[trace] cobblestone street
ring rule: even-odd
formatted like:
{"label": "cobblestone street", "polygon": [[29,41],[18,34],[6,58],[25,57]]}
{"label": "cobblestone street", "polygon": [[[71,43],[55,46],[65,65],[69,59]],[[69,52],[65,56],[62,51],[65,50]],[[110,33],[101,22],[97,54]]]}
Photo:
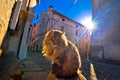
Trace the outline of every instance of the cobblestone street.
{"label": "cobblestone street", "polygon": [[[95,61],[84,61],[86,60],[82,61],[82,72],[85,76],[87,79],[88,80],[120,80],[120,64],[115,65],[114,63],[114,65],[109,63],[109,64],[103,62]],[[42,54],[38,53],[30,53],[27,59],[23,61],[22,62],[21,68],[23,75],[22,74],[23,80],[45,80],[46,77],[50,70],[51,66],[50,62],[44,57],[43,58]],[[24,68],[23,66],[24,64]]]}
{"label": "cobblestone street", "polygon": [[[0,80],[45,80],[51,68],[51,65],[49,61],[40,53],[34,53],[29,52],[26,59],[18,62],[17,64],[17,60],[12,57],[14,56],[10,55],[11,56],[6,55],[2,56],[0,65],[0,71],[1,69],[0,76]],[[119,64],[114,64],[110,62],[109,63],[103,62],[92,60],[88,61],[84,60],[82,62],[82,67],[81,69],[83,74],[87,79],[88,80],[120,80],[120,64],[118,63]],[[14,76],[14,74],[21,75],[19,76],[18,77]],[[21,77],[23,78],[20,78]]]}
{"label": "cobblestone street", "polygon": [[82,69],[84,74],[87,78],[89,80],[97,80],[95,79],[100,80],[120,80],[120,65],[115,65],[102,62],[95,61],[92,61],[88,62],[84,62],[83,64],[83,68]]}

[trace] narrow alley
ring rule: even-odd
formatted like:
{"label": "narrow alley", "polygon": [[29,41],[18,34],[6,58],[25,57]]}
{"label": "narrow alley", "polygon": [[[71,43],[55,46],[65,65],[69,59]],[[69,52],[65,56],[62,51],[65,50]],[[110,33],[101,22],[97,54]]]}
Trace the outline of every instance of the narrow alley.
{"label": "narrow alley", "polygon": [[[39,52],[29,52],[27,58],[25,60],[19,61],[17,62],[19,63],[15,63],[18,61],[16,59],[10,56],[3,55],[0,59],[1,63],[0,64],[0,71],[1,69],[0,76],[0,80],[17,80],[15,79],[19,80],[17,78],[24,80],[45,80],[51,68],[51,65],[49,61]],[[110,62],[108,63],[101,62],[93,60],[88,61],[84,60],[82,62],[82,72],[87,79],[88,80],[120,80],[120,64],[111,64]],[[20,76],[16,78],[15,78],[14,74],[19,74]],[[5,62],[6,64],[6,65],[4,64]],[[18,78],[21,77],[23,78]],[[8,58],[9,57],[11,58]]]}

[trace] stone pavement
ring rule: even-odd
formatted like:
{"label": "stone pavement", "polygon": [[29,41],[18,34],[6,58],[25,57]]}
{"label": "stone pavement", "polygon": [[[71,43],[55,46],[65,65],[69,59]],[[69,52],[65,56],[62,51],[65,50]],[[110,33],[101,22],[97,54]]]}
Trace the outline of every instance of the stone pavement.
{"label": "stone pavement", "polygon": [[120,64],[116,64],[110,63],[112,64],[108,63],[110,64],[106,63],[101,62],[103,63],[99,62],[92,61],[94,65],[95,71],[98,79],[101,80],[120,80]]}
{"label": "stone pavement", "polygon": [[[29,52],[26,59],[21,61],[19,61],[14,57],[16,56],[10,55],[12,54],[2,56],[1,58],[0,56],[0,80],[45,80],[51,68],[50,60],[49,62],[41,53],[37,53],[35,52],[33,53]],[[120,80],[120,66],[119,62],[118,64],[113,64],[114,63],[116,62],[112,62],[112,63],[112,65],[110,61],[109,63],[103,62],[92,60],[88,61],[84,60],[82,62],[82,67],[81,69],[83,74],[87,79],[88,80]]]}
{"label": "stone pavement", "polygon": [[83,68],[82,66],[83,73],[87,78],[87,80],[120,80],[120,64],[115,64],[117,65],[113,64],[115,65],[108,63],[110,64],[106,63],[97,61],[90,61],[88,62],[83,62]]}
{"label": "stone pavement", "polygon": [[13,52],[8,52],[10,53],[3,53],[0,57],[0,80],[21,80],[21,70],[19,68],[19,62]]}
{"label": "stone pavement", "polygon": [[26,59],[21,61],[20,62],[20,68],[22,72],[22,80],[45,80],[49,72],[51,64],[49,64],[51,63],[47,61],[45,57],[41,56],[43,55],[39,53],[29,53]]}
{"label": "stone pavement", "polygon": [[[87,79],[88,80],[120,80],[120,64],[113,64],[102,62],[92,60],[90,61],[83,60],[82,63],[82,69],[81,67],[82,72]],[[23,74],[22,76],[23,80],[45,80],[45,79],[51,68],[51,65],[49,61],[40,53],[29,53],[27,59],[23,61],[22,62],[21,69]]]}

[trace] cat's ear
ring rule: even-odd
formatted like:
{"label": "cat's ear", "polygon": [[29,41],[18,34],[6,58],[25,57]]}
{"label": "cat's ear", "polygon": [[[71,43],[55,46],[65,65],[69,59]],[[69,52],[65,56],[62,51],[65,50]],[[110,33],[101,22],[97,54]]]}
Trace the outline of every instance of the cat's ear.
{"label": "cat's ear", "polygon": [[55,31],[52,29],[48,31],[50,32],[48,33],[53,33]]}
{"label": "cat's ear", "polygon": [[46,36],[51,35],[54,33],[54,30],[52,29],[48,31],[46,35]]}

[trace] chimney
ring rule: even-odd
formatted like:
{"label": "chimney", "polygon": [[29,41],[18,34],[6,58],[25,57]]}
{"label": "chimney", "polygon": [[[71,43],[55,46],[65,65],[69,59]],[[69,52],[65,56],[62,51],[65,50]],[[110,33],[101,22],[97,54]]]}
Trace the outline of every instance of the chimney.
{"label": "chimney", "polygon": [[54,8],[51,4],[49,7],[49,11],[55,10],[54,9]]}

